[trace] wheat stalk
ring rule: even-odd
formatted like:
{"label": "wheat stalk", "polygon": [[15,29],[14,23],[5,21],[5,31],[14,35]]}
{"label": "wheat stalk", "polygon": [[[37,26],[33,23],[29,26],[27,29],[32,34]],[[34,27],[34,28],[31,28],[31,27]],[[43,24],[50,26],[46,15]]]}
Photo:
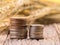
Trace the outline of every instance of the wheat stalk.
{"label": "wheat stalk", "polygon": [[39,9],[35,11],[34,10],[31,14],[30,12],[30,16],[28,16],[29,21],[32,23],[35,22],[33,21],[39,18],[41,18],[47,15],[50,16],[47,14],[49,14],[53,11],[55,11],[60,12],[60,8],[58,7],[44,7],[43,9]]}

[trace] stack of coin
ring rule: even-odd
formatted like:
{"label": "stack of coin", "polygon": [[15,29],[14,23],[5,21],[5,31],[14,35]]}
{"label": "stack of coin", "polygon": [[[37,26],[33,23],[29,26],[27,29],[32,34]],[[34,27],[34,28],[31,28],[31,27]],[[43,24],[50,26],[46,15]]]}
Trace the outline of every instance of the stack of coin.
{"label": "stack of coin", "polygon": [[45,26],[38,24],[32,24],[30,27],[29,35],[31,39],[44,39],[43,36],[43,27]]}
{"label": "stack of coin", "polygon": [[15,39],[25,39],[27,36],[27,23],[26,18],[22,17],[21,18],[19,17],[12,17],[10,20],[10,38]]}

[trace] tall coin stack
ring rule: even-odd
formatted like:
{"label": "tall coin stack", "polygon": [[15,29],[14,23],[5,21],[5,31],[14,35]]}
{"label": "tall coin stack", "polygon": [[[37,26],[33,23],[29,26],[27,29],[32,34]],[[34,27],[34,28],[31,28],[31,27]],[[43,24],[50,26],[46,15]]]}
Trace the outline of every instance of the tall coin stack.
{"label": "tall coin stack", "polygon": [[30,27],[29,35],[31,39],[44,39],[43,36],[43,27],[45,26],[38,24],[32,24]]}
{"label": "tall coin stack", "polygon": [[25,17],[12,17],[10,20],[10,38],[13,39],[23,39],[27,38],[27,22]]}

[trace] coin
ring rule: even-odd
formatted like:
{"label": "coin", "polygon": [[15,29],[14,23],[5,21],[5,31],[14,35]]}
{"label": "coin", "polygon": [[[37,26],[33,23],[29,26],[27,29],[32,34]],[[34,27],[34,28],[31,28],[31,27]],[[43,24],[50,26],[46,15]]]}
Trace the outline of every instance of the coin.
{"label": "coin", "polygon": [[8,28],[13,29],[26,29],[28,27],[26,26],[11,26]]}
{"label": "coin", "polygon": [[22,17],[18,18],[14,17],[10,19],[10,24],[13,25],[26,25],[27,23],[27,22],[26,18]]}
{"label": "coin", "polygon": [[40,24],[33,24],[30,26],[30,30],[29,35],[31,39],[43,39],[43,30],[44,26]]}
{"label": "coin", "polygon": [[16,38],[17,37],[21,39],[22,37],[25,38],[27,37],[27,31],[10,31],[10,38]]}

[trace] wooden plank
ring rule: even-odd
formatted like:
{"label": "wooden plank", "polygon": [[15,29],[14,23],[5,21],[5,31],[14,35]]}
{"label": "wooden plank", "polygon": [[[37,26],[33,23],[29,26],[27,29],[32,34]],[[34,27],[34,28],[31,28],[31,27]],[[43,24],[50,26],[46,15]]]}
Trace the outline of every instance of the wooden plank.
{"label": "wooden plank", "polygon": [[[35,40],[27,39],[22,39],[24,40],[18,39],[10,39],[10,37],[9,35],[5,43],[4,42],[5,41],[6,37],[6,35],[0,35],[0,45],[4,45],[3,44],[4,43],[4,44],[5,45],[60,45],[60,42],[58,34],[56,31],[55,27],[53,25],[55,24],[51,24],[47,26],[45,26],[44,31],[44,40],[37,40],[33,39]],[[60,28],[59,24],[57,24],[59,27]],[[3,37],[4,37],[4,38],[3,39]]]}

